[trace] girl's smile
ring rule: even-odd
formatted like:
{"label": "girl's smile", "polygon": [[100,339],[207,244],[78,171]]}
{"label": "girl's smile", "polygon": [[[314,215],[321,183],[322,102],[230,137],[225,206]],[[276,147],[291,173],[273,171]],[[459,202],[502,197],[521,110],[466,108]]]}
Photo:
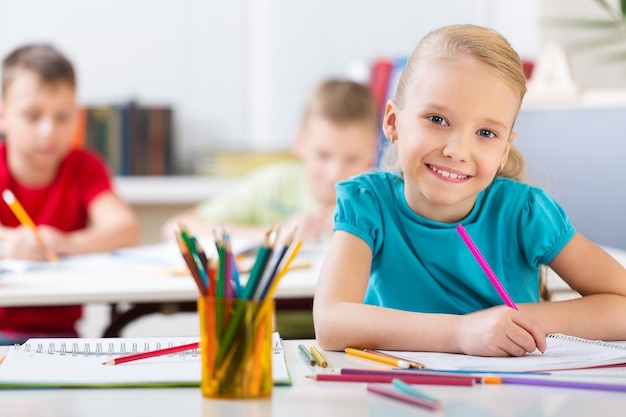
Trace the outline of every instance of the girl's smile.
{"label": "girl's smile", "polygon": [[435,176],[445,181],[458,182],[463,182],[471,177],[471,176],[456,170],[448,168],[440,167],[433,165],[426,164],[431,170]]}

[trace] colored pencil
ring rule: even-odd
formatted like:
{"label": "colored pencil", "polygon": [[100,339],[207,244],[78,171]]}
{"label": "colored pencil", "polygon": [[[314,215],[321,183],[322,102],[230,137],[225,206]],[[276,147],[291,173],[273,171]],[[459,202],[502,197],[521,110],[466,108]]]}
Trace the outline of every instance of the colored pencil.
{"label": "colored pencil", "polygon": [[463,378],[443,376],[399,376],[371,374],[335,374],[326,373],[322,374],[307,375],[307,378],[313,379],[319,381],[352,382],[379,383],[391,383],[393,379],[400,379],[405,382],[411,384],[447,385],[456,386],[475,386],[475,381],[470,378]]}
{"label": "colored pencil", "polygon": [[243,293],[241,298],[249,300],[253,298],[256,291],[262,279],[264,272],[273,252],[273,246],[275,238],[275,235],[272,228],[269,228],[266,233],[263,245],[259,248],[255,262],[249,275],[248,281],[243,289]]}
{"label": "colored pencil", "polygon": [[395,390],[388,387],[368,384],[366,390],[370,392],[381,395],[408,403],[431,410],[437,410],[441,409],[441,404],[436,400],[434,401],[423,398],[418,397]]}
{"label": "colored pencil", "polygon": [[497,277],[466,231],[462,224],[460,224],[455,228],[485,273],[500,296],[508,307],[519,310],[509,295],[506,291]]}
{"label": "colored pencil", "polygon": [[278,286],[278,285],[284,276],[290,269],[292,263],[296,257],[302,245],[302,241],[296,240],[291,244],[289,252],[286,256],[287,258],[272,281],[266,294],[263,300],[271,300],[273,299]]}
{"label": "colored pencil", "polygon": [[172,354],[201,348],[199,342],[193,343],[150,351],[144,352],[123,356],[118,357],[107,361],[102,364],[107,365],[118,365],[124,363],[135,361],[143,359],[150,358]]}
{"label": "colored pencil", "polygon": [[48,259],[51,261],[57,261],[58,257],[56,253],[48,249],[39,232],[34,222],[27,213],[10,189],[5,189],[2,194],[4,200],[21,224],[31,230],[38,241],[46,250],[48,253]]}
{"label": "colored pencil", "polygon": [[301,354],[304,358],[307,363],[311,366],[315,366],[317,363],[316,359],[315,359],[303,344],[298,344],[298,348]]}
{"label": "colored pencil", "polygon": [[190,253],[181,236],[176,235],[176,240],[180,250],[181,254],[198,289],[201,295],[207,295],[207,288],[204,283],[200,275],[196,265],[193,260]]}
{"label": "colored pencil", "polygon": [[393,357],[385,355],[381,355],[373,351],[369,351],[353,348],[347,348],[344,350],[346,354],[374,361],[388,365],[397,367],[402,368],[410,368],[411,366],[409,362],[400,358]]}
{"label": "colored pencil", "polygon": [[294,239],[295,229],[283,244],[283,246],[275,257],[272,263],[272,266],[267,268],[266,273],[258,287],[256,292],[253,298],[261,300],[265,298],[270,286],[281,268],[282,268],[285,257]]}
{"label": "colored pencil", "polygon": [[327,361],[321,353],[315,346],[311,346],[309,349],[312,356],[316,361],[318,365],[319,365],[324,368],[328,366],[328,362]]}
{"label": "colored pencil", "polygon": [[423,371],[417,372],[407,369],[391,369],[387,370],[367,369],[345,368],[339,369],[339,374],[346,375],[367,375],[386,376],[398,378],[421,376],[426,376],[438,378],[444,377],[453,379],[474,381],[476,383],[482,383],[484,379],[484,376],[470,375],[449,375],[433,372]]}
{"label": "colored pencil", "polygon": [[395,388],[404,393],[410,395],[434,402],[437,402],[437,399],[428,394],[423,391],[419,390],[399,379],[393,379],[392,384]]}
{"label": "colored pencil", "polygon": [[398,360],[403,360],[407,362],[408,362],[410,368],[421,369],[425,369],[426,365],[422,363],[402,358],[378,351],[369,349],[363,349],[364,352],[369,352],[374,353],[381,356],[386,356],[386,357]]}
{"label": "colored pencil", "polygon": [[603,383],[579,381],[572,381],[558,380],[546,378],[537,378],[509,377],[504,376],[500,377],[486,377],[484,380],[485,383],[494,384],[513,384],[539,386],[547,387],[568,388],[594,390],[626,392],[626,384],[619,384]]}

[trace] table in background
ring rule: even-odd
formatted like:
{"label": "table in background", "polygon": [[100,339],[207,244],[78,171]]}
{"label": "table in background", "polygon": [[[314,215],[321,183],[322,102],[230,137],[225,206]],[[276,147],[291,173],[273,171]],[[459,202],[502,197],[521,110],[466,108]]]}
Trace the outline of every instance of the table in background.
{"label": "table in background", "polygon": [[[108,337],[119,336],[123,327],[138,318],[148,314],[196,311],[196,301],[198,297],[198,290],[191,276],[171,274],[163,265],[140,264],[137,260],[139,248],[107,254],[96,254],[77,257],[65,263],[18,273],[5,273],[0,276],[0,306],[43,306],[106,303],[111,305],[111,320],[103,336]],[[311,267],[292,270],[288,272],[278,286],[276,296],[276,311],[285,311],[311,307],[316,285],[326,248],[322,245],[304,245],[298,256],[298,260],[311,260]],[[173,241],[145,247],[155,247],[172,257],[172,265],[182,265],[182,260]],[[128,264],[119,265],[121,258],[128,259]]]}
{"label": "table in background", "polygon": [[[0,390],[0,416],[94,417],[131,416],[169,417],[173,416],[202,417],[274,416],[281,417],[306,416],[312,417],[387,416],[402,417],[406,416],[519,417],[553,417],[624,416],[626,412],[626,397],[625,393],[600,391],[514,385],[477,385],[473,387],[431,386],[419,387],[441,401],[443,409],[436,413],[366,392],[364,384],[314,381],[305,377],[315,372],[328,372],[329,368],[311,367],[303,361],[297,348],[298,343],[313,345],[314,340],[284,341],[287,364],[293,380],[292,387],[275,387],[271,398],[260,400],[215,400],[203,398],[199,388],[167,388]],[[350,357],[340,352],[324,352],[331,368],[360,367],[386,369],[390,368],[372,362]],[[626,377],[626,368],[606,368],[577,372]]]}

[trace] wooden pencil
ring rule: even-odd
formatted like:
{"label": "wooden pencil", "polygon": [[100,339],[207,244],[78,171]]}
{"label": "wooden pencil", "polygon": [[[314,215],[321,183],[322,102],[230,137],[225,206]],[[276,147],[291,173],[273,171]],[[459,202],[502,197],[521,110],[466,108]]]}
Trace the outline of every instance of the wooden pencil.
{"label": "wooden pencil", "polygon": [[172,354],[191,350],[200,348],[200,342],[196,342],[188,344],[144,352],[114,358],[103,363],[105,365],[118,365],[124,363],[135,361],[143,359],[150,358]]}
{"label": "wooden pencil", "polygon": [[182,237],[176,234],[177,243],[182,256],[189,269],[190,273],[196,284],[201,295],[207,295],[207,289],[194,261],[190,252]]}
{"label": "wooden pencil", "polygon": [[352,382],[379,383],[391,383],[393,379],[399,379],[410,384],[448,385],[455,386],[475,386],[475,381],[470,378],[463,378],[444,376],[398,376],[374,374],[335,374],[325,373],[321,374],[308,375],[307,378],[313,379],[319,381]]}

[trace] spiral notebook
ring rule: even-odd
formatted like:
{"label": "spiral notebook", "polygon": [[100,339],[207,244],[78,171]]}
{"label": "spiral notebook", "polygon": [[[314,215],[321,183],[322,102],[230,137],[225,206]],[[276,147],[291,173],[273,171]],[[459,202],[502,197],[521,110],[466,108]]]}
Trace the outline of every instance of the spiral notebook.
{"label": "spiral notebook", "polygon": [[516,372],[549,371],[555,370],[576,369],[613,365],[626,365],[626,342],[608,342],[596,340],[591,340],[560,334],[549,334],[547,338],[547,350],[542,354],[539,350],[521,357],[485,357],[457,354],[430,352],[413,352],[381,351],[405,359],[423,363],[427,368],[442,370],[471,371]]}
{"label": "spiral notebook", "polygon": [[[31,339],[22,345],[11,347],[0,367],[0,388],[67,387],[154,387],[199,386],[201,375],[201,360],[199,350],[195,349],[170,355],[149,358],[114,366],[102,364],[107,360],[119,356],[197,342],[197,337],[178,337],[174,338],[75,338],[63,339],[43,338]],[[278,333],[273,333],[272,373],[275,385],[291,385],[291,378],[286,364],[282,341]]]}

